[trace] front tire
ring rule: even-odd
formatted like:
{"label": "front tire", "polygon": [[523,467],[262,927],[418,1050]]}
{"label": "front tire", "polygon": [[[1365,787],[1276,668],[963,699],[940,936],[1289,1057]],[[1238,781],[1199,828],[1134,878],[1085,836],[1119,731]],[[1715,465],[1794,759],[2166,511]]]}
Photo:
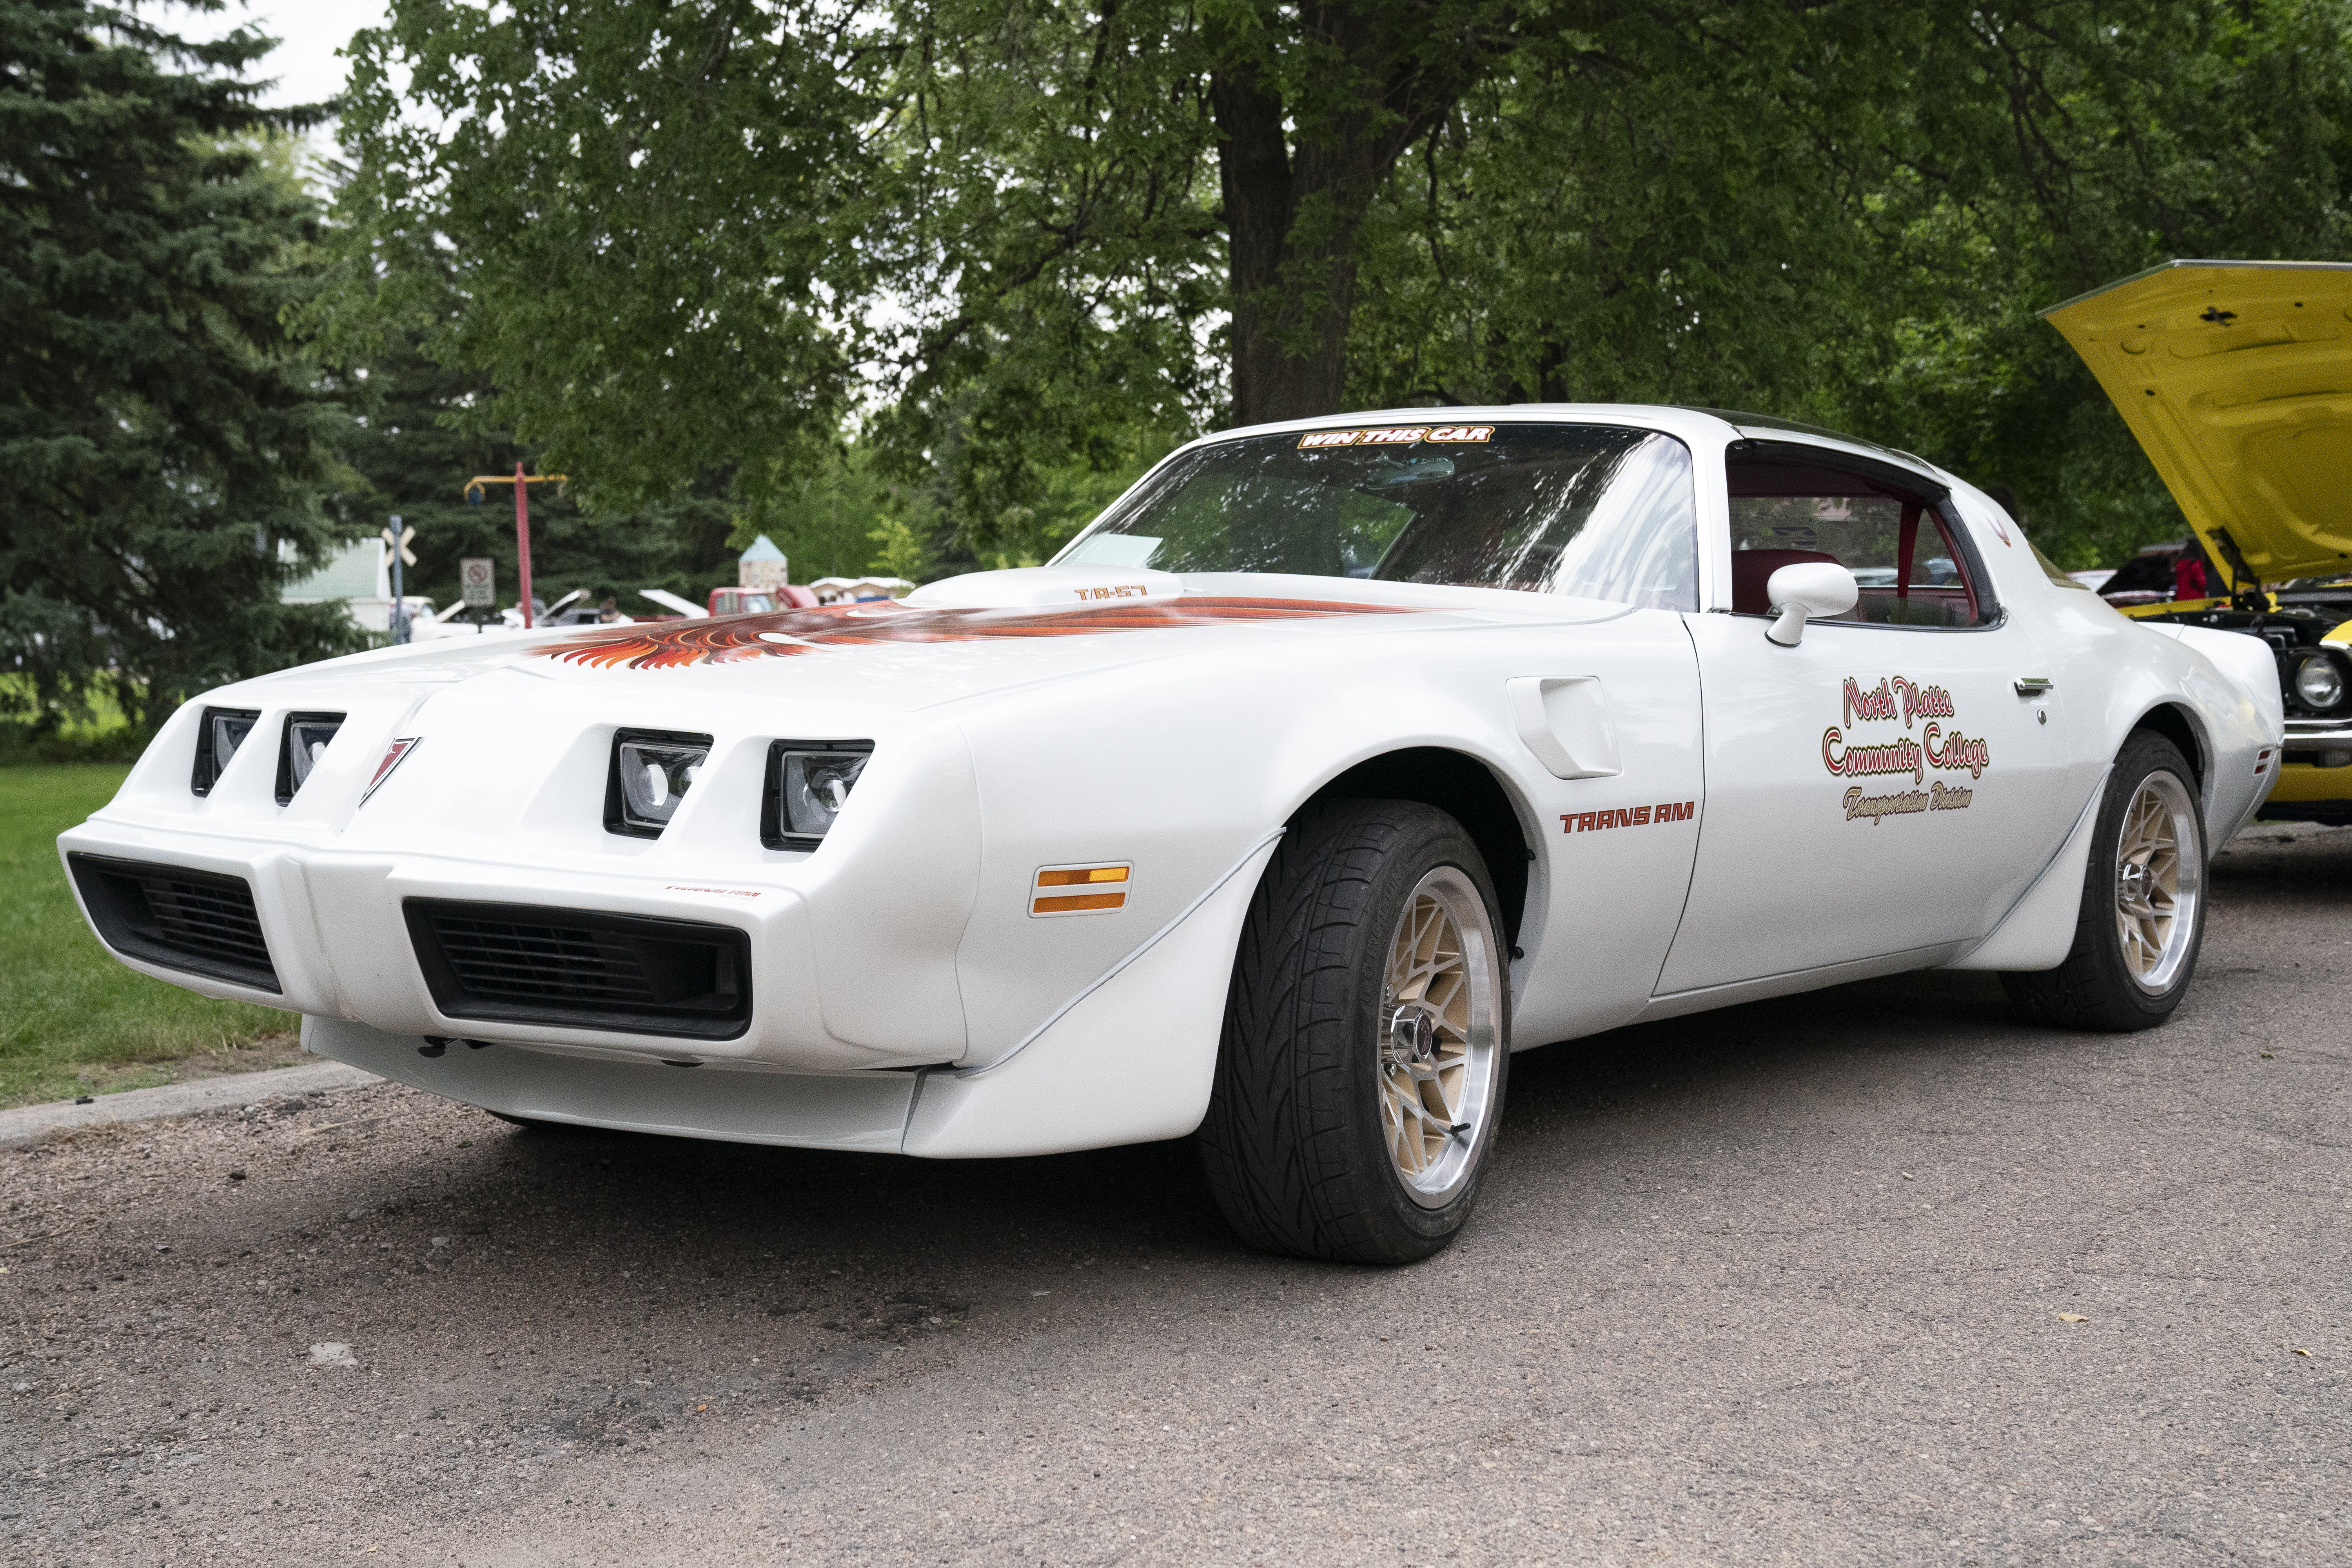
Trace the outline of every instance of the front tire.
{"label": "front tire", "polygon": [[1452,816],[1421,803],[1353,799],[1309,808],[1295,821],[1267,868],[1245,923],[1236,958],[1210,1107],[1197,1139],[1204,1170],[1224,1215],[1245,1242],[1265,1250],[1340,1261],[1398,1265],[1442,1249],[1467,1221],[1495,1139],[1508,1070],[1508,960],[1491,881],[1476,847]]}
{"label": "front tire", "polygon": [[2195,776],[2171,741],[2140,731],[2126,743],[2111,773],[2096,823],[2074,945],[2065,962],[2051,972],[2002,973],[2003,989],[2022,1013],[2036,1021],[2080,1029],[2126,1032],[2155,1027],[2167,1020],[2189,990],[2201,942],[2207,858]]}

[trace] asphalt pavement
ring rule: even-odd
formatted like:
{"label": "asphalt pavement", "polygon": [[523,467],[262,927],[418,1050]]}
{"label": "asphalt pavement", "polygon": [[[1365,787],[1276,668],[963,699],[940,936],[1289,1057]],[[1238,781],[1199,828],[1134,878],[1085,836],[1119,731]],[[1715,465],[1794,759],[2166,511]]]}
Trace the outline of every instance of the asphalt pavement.
{"label": "asphalt pavement", "polygon": [[327,1091],[0,1152],[0,1562],[36,1563],[2330,1563],[2352,1560],[2352,1215],[2347,1209],[2352,832],[2299,828],[2238,841],[2219,860],[2200,979],[2168,1027],[2128,1037],[2056,1033],[2013,1022],[1985,976],[1907,976],[1620,1032],[1517,1058],[1498,1165],[1475,1223],[1447,1254],[1400,1271],[1320,1266],[1241,1252],[1225,1235],[1182,1143],[1020,1162],[945,1164],[519,1129],[390,1084]]}

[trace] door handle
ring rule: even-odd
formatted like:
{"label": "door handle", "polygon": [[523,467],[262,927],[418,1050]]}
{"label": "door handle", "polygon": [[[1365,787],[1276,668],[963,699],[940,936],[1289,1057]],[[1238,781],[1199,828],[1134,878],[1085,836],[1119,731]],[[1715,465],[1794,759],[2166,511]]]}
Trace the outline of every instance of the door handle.
{"label": "door handle", "polygon": [[2021,677],[2014,680],[2014,689],[2020,697],[2032,697],[2042,695],[2054,689],[2055,681],[2046,677]]}

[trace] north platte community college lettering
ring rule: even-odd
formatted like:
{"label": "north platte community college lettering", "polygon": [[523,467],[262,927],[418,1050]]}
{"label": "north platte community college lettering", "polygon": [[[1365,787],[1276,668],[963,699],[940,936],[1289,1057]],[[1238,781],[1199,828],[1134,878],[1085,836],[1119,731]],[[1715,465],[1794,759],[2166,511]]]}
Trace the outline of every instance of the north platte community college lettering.
{"label": "north platte community college lettering", "polygon": [[1946,737],[1939,723],[1927,724],[1917,742],[1906,736],[1877,744],[1849,743],[1840,727],[1831,725],[1822,735],[1821,757],[1828,773],[1843,777],[1908,774],[1916,784],[1924,784],[1927,769],[1969,772],[1972,778],[1979,778],[1990,764],[1989,747],[1984,740],[1967,736],[1956,730]]}

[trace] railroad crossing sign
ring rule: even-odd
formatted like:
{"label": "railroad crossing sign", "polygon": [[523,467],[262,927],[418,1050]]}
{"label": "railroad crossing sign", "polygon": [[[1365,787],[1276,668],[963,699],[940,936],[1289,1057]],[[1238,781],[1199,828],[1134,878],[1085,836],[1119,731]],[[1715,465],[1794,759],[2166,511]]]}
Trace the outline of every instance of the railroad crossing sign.
{"label": "railroad crossing sign", "polygon": [[395,548],[403,563],[413,568],[417,563],[417,557],[409,547],[415,540],[415,531],[413,526],[400,527],[400,520],[394,516],[391,525],[381,531],[380,537]]}
{"label": "railroad crossing sign", "polygon": [[495,606],[495,585],[494,561],[489,558],[462,558],[459,563],[461,585],[464,603],[470,608],[490,608]]}

